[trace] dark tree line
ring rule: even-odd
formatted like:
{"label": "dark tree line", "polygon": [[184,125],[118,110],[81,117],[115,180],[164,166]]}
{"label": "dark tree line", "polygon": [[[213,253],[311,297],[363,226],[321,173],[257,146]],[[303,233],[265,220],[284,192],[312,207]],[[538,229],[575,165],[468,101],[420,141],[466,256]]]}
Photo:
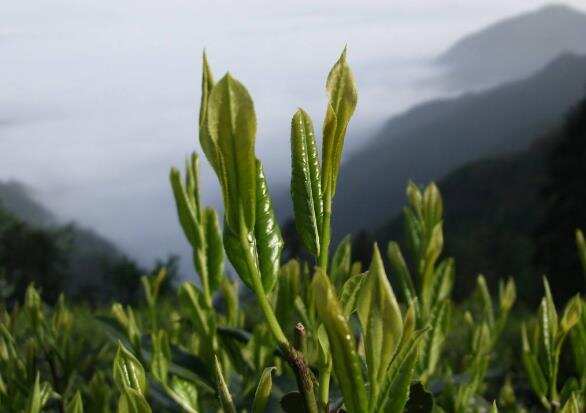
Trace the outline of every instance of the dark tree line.
{"label": "dark tree line", "polygon": [[555,139],[547,160],[547,180],[542,192],[545,211],[542,221],[538,227],[535,235],[536,243],[535,261],[537,268],[549,276],[554,293],[563,300],[579,291],[584,292],[585,283],[580,264],[574,245],[575,229],[580,228],[586,231],[586,100],[582,100],[568,116],[560,133]]}
{"label": "dark tree line", "polygon": [[[145,274],[156,273],[160,267],[167,267],[168,276],[163,287],[163,293],[170,290],[178,274],[178,258],[174,256],[156,262],[152,270],[147,270],[126,256],[100,256],[82,257],[80,266],[80,259],[73,247],[78,233],[73,225],[50,227],[39,227],[26,223],[5,210],[0,206],[0,298],[8,301],[21,300],[29,284],[33,283],[42,290],[44,298],[51,303],[56,301],[60,293],[65,293],[71,299],[76,299],[94,305],[116,301],[124,303],[134,303],[141,297],[142,291],[140,277]],[[80,285],[77,272],[84,269],[94,276],[84,278],[84,282]],[[72,268],[72,260],[77,260],[78,264]],[[99,268],[85,268],[89,266],[96,266]]]}

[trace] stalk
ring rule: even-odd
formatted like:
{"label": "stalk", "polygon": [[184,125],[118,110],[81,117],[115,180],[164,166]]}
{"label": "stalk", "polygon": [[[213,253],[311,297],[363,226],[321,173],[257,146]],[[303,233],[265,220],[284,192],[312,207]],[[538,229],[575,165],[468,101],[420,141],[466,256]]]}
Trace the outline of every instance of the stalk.
{"label": "stalk", "polygon": [[[210,289],[209,284],[209,277],[206,259],[204,251],[200,249],[194,249],[193,253],[196,263],[196,267],[198,267],[199,274],[205,302],[208,308],[212,308],[212,301]],[[201,239],[204,239],[202,233]]]}
{"label": "stalk", "polygon": [[[331,237],[331,214],[332,199],[330,191],[326,189],[324,203],[324,212],[320,237],[320,245],[319,266],[327,275],[328,271],[329,248]],[[329,400],[329,388],[332,368],[331,363],[328,367],[322,371],[320,371],[319,384],[319,395],[320,401],[324,406],[328,406]]]}
{"label": "stalk", "polygon": [[559,367],[559,354],[555,354],[556,359],[555,359],[553,368],[551,381],[550,386],[551,407],[553,411],[558,411],[560,408],[560,404],[559,397],[557,389],[557,378]]}
{"label": "stalk", "polygon": [[320,238],[320,252],[318,264],[320,268],[321,268],[327,273],[328,266],[329,252],[329,248],[331,237],[331,214],[332,199],[329,190],[326,190],[324,202],[324,211],[321,231]]}
{"label": "stalk", "polygon": [[240,238],[246,257],[247,266],[252,278],[252,287],[264,316],[271,331],[279,346],[285,355],[288,363],[294,371],[297,381],[298,387],[305,400],[307,411],[310,413],[319,413],[313,387],[313,378],[302,353],[293,348],[286,337],[277,319],[268,299],[263,286],[260,272],[255,258],[248,247],[248,241],[245,228],[241,224]]}

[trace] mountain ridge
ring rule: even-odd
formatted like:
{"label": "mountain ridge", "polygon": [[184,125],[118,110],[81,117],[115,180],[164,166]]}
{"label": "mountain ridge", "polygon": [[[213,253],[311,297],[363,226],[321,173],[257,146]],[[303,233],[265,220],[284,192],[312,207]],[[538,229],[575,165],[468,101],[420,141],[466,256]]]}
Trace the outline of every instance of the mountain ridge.
{"label": "mountain ridge", "polygon": [[586,83],[586,57],[566,52],[529,78],[518,81],[512,81],[486,91],[469,93],[453,98],[439,99],[419,105],[389,120],[368,146],[350,156],[342,165],[339,186],[334,203],[334,226],[336,237],[363,229],[373,229],[384,219],[396,213],[402,204],[404,187],[409,179],[421,182],[439,179],[456,167],[478,158],[525,149],[535,137],[560,121],[564,113],[583,96]]}
{"label": "mountain ridge", "polygon": [[501,20],[466,35],[436,57],[435,63],[446,68],[446,78],[452,83],[467,85],[489,85],[508,80],[519,79],[532,73],[562,52],[586,53],[586,15],[583,11],[562,4],[551,4],[538,9]]}
{"label": "mountain ridge", "polygon": [[75,293],[80,289],[96,289],[103,284],[105,278],[116,265],[130,262],[124,252],[114,243],[93,230],[78,226],[75,222],[64,223],[59,221],[54,213],[47,208],[35,197],[32,189],[19,181],[13,180],[9,181],[0,181],[0,212],[5,211],[33,228],[43,230],[49,233],[57,231],[66,233],[69,241],[66,255],[70,275],[68,291]]}

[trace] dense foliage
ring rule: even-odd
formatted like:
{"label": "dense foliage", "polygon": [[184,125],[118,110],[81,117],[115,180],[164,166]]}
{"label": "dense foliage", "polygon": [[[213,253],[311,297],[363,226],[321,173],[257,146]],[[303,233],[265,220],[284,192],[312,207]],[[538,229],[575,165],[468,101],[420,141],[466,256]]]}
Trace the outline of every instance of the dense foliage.
{"label": "dense foliage", "polygon": [[[562,307],[555,304],[546,278],[542,301],[535,315],[511,316],[518,292],[513,280],[501,281],[497,293],[492,295],[483,275],[477,276],[474,294],[458,307],[452,301],[456,262],[444,254],[444,203],[435,184],[422,188],[409,183],[405,213],[406,245],[393,242],[382,248],[375,244],[368,269],[352,259],[352,241],[346,237],[330,255],[332,209],[346,132],[357,102],[357,91],[344,51],[327,78],[328,101],[325,116],[320,157],[311,116],[301,108],[293,115],[291,129],[292,174],[291,185],[296,231],[310,259],[281,262],[283,242],[261,161],[254,155],[256,122],[253,102],[245,87],[228,73],[216,83],[204,55],[199,131],[200,144],[220,183],[224,205],[223,226],[214,210],[201,204],[199,189],[199,157],[194,154],[187,159],[184,176],[174,167],[169,174],[180,223],[191,249],[199,283],[187,282],[165,297],[169,274],[164,267],[141,279],[143,301],[134,306],[114,303],[109,310],[90,310],[82,306],[70,307],[62,295],[54,306],[44,305],[38,288],[28,286],[22,304],[2,302],[0,313],[0,407],[3,411],[35,413],[42,411],[119,413],[236,411],[337,412],[520,412],[528,409],[570,413],[584,412],[586,389],[586,317],[581,296],[575,295]],[[586,267],[586,243],[581,232],[575,233],[579,257]],[[238,276],[237,282],[226,275],[225,255]],[[504,336],[519,346],[502,346]],[[389,283],[388,269],[396,282]]]}

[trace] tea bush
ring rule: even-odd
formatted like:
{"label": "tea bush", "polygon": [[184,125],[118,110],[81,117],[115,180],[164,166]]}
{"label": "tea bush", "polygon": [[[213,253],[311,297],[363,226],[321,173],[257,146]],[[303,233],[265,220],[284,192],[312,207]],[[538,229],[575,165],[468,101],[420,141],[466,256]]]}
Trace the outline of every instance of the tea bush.
{"label": "tea bush", "polygon": [[[144,302],[135,307],[115,302],[109,310],[68,305],[63,295],[54,307],[45,306],[35,285],[29,285],[23,304],[3,305],[0,315],[0,406],[2,411],[36,413],[41,411],[118,413],[238,411],[335,412],[520,412],[524,411],[583,412],[586,400],[586,311],[582,311],[583,299],[576,295],[559,314],[544,278],[544,297],[536,314],[515,319],[515,329],[508,323],[517,296],[514,281],[502,281],[494,298],[481,274],[477,279],[477,290],[466,304],[456,306],[451,298],[455,261],[443,255],[443,203],[438,189],[433,183],[423,189],[411,183],[407,188],[408,205],[404,211],[407,246],[391,241],[383,254],[376,244],[369,269],[352,260],[351,241],[346,237],[330,256],[331,219],[346,131],[357,104],[357,88],[344,51],[327,76],[326,88],[328,96],[319,155],[312,119],[302,108],[293,114],[291,128],[291,191],[296,229],[312,260],[281,263],[283,242],[261,161],[255,155],[256,118],[253,101],[245,87],[228,73],[215,83],[205,55],[203,61],[202,94],[198,125],[200,145],[220,184],[224,207],[222,225],[216,211],[201,204],[199,184],[199,158],[195,153],[187,159],[184,174],[174,167],[169,174],[180,223],[192,251],[198,282],[184,282],[173,297],[160,296],[168,273],[164,270],[142,278]],[[515,355],[522,363],[502,361],[501,339],[505,334],[521,343]],[[586,268],[586,246],[581,232],[577,232],[578,253]],[[225,255],[238,278],[231,279],[225,266]],[[398,282],[390,286],[385,261]],[[560,369],[561,359],[569,359],[571,368]]]}

